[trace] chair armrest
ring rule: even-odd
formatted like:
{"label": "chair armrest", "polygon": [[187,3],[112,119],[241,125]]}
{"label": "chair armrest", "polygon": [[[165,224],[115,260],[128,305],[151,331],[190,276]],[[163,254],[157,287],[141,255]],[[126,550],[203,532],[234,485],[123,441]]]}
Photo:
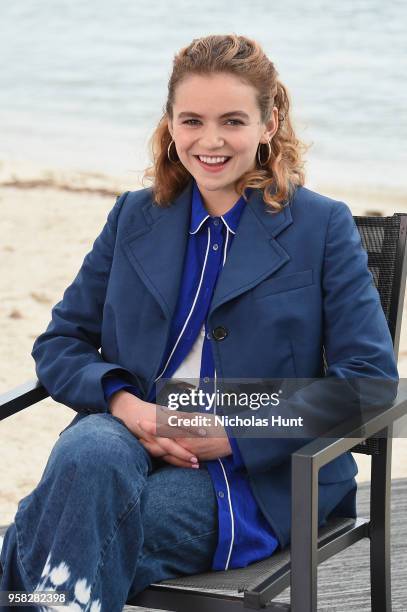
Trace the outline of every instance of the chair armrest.
{"label": "chair armrest", "polygon": [[369,415],[363,417],[363,421],[359,418],[350,419],[331,430],[324,437],[318,438],[308,443],[292,454],[293,467],[300,464],[309,463],[317,474],[320,468],[361,442],[377,434],[403,416],[407,415],[407,385],[400,382],[397,396],[390,407],[376,409]]}
{"label": "chair armrest", "polygon": [[0,396],[0,421],[48,397],[50,395],[39,380],[31,380],[1,395]]}

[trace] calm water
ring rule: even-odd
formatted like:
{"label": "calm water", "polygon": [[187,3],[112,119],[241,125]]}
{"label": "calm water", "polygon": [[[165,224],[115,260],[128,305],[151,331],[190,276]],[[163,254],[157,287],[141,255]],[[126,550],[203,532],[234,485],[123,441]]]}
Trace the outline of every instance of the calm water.
{"label": "calm water", "polygon": [[142,169],[147,162],[146,143],[165,103],[167,81],[174,53],[196,37],[209,34],[234,32],[258,39],[278,69],[282,80],[288,87],[293,101],[293,114],[299,137],[314,145],[308,154],[310,175],[333,185],[345,183],[406,191],[407,129],[407,59],[407,2],[403,0],[346,0],[336,3],[319,0],[286,0],[281,3],[259,0],[239,2],[179,0],[151,2],[144,0],[14,0],[2,3],[0,11],[1,34],[0,41],[1,64],[0,81],[0,159],[18,158],[32,160],[42,164],[120,173]]}

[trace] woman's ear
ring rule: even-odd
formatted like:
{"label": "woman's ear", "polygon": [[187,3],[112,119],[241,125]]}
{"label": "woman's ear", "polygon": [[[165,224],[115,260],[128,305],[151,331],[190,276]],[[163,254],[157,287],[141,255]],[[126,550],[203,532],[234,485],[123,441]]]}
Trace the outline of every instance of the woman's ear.
{"label": "woman's ear", "polygon": [[172,140],[173,138],[173,128],[171,119],[168,119],[168,129],[170,133]]}
{"label": "woman's ear", "polygon": [[278,107],[273,107],[272,115],[270,119],[266,124],[266,129],[263,135],[264,141],[265,143],[270,141],[277,131],[279,126],[278,111]]}

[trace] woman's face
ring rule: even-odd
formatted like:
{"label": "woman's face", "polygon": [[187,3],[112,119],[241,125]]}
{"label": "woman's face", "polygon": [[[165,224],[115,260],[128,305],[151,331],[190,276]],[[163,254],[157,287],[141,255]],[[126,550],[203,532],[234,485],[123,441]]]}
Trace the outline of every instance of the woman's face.
{"label": "woman's face", "polygon": [[[278,129],[278,110],[274,106],[272,118],[267,125],[262,123],[256,99],[256,88],[243,82],[233,75],[226,73],[207,76],[192,75],[179,84],[176,89],[173,110],[173,120],[169,122],[169,130],[174,141],[178,156],[183,165],[195,179],[202,194],[210,197],[210,192],[220,192],[224,195],[236,195],[234,183],[245,172],[255,168],[257,148],[260,142],[267,143]],[[228,157],[223,163],[212,165],[210,161],[215,161],[217,157]],[[267,148],[263,146],[262,159],[266,157]],[[173,160],[175,156],[173,144],[170,153]],[[208,156],[206,161],[198,158]]]}

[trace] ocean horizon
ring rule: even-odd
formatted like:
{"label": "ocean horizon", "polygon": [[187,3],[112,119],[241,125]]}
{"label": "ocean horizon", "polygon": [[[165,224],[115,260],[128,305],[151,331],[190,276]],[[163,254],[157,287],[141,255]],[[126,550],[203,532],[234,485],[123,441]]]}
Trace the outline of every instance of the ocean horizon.
{"label": "ocean horizon", "polygon": [[39,168],[55,168],[106,175],[140,176],[149,162],[148,141],[163,111],[167,85],[174,54],[194,38],[214,33],[236,33],[257,39],[275,65],[290,94],[296,135],[310,147],[306,157],[307,184],[326,185],[333,189],[358,190],[397,197],[403,202],[407,192],[405,171],[407,126],[406,114],[407,3],[394,0],[389,2],[350,0],[327,7],[322,0],[311,0],[305,5],[293,0],[274,7],[265,0],[237,5],[232,14],[228,2],[208,0],[205,4],[175,0],[171,3],[119,0],[114,3],[92,0],[85,4],[77,0],[56,3],[46,0],[28,4],[20,0],[2,6],[2,39],[0,45],[3,67],[1,75],[0,162],[9,164],[28,162]]}

